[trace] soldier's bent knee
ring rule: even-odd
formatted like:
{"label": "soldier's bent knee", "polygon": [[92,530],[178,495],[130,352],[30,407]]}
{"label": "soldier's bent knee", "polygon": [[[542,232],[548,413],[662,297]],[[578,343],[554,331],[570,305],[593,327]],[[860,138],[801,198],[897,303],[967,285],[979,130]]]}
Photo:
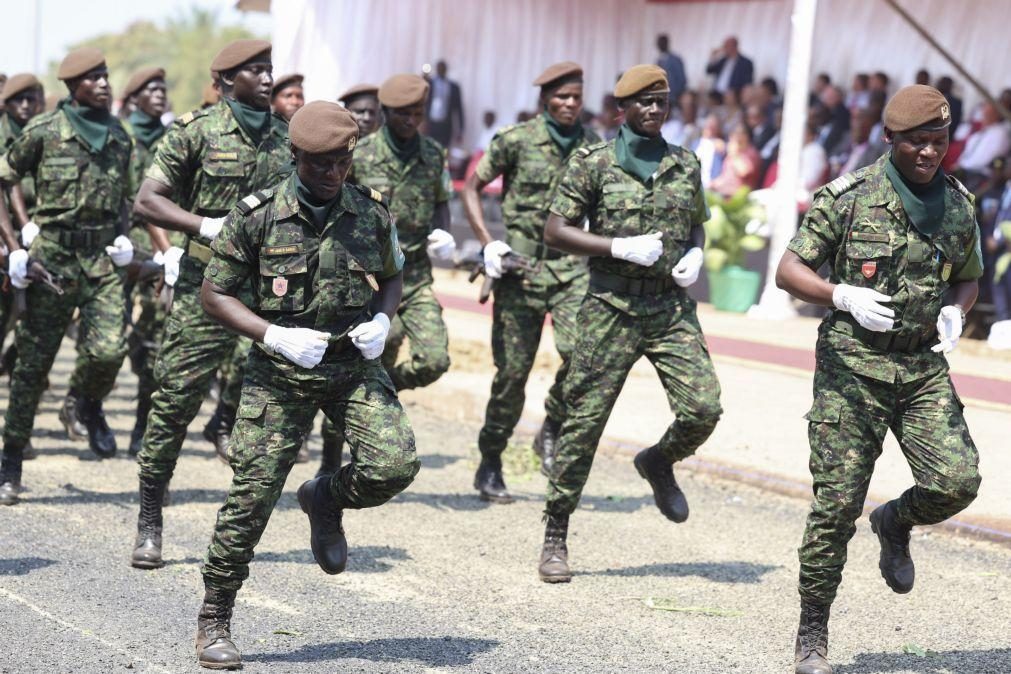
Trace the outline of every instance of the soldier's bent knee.
{"label": "soldier's bent knee", "polygon": [[945,499],[955,507],[963,509],[974,501],[978,493],[979,487],[981,483],[981,476],[977,473],[973,473],[972,475],[956,478],[949,481],[939,488],[942,492]]}

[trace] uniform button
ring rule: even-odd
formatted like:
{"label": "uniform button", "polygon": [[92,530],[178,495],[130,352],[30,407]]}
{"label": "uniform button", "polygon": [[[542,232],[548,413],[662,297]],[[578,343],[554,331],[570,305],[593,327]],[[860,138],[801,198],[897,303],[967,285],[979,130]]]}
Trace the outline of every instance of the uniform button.
{"label": "uniform button", "polygon": [[278,268],[279,273],[280,272],[282,272],[282,273],[286,271],[286,266],[283,265]]}

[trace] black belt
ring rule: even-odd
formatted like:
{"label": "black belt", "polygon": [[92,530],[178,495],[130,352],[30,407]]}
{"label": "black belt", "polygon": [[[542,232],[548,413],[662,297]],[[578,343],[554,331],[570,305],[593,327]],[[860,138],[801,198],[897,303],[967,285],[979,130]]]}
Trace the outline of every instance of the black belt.
{"label": "black belt", "polygon": [[589,282],[592,289],[607,290],[623,294],[637,296],[658,295],[666,293],[676,287],[673,278],[669,276],[657,278],[633,278],[591,269]]}
{"label": "black belt", "polygon": [[875,332],[862,327],[850,314],[837,311],[833,320],[833,327],[838,331],[852,336],[869,346],[881,351],[906,353],[915,351],[935,337],[936,329],[926,333],[911,333],[899,331],[893,332]]}
{"label": "black belt", "polygon": [[542,243],[518,236],[508,236],[506,242],[515,253],[538,260],[544,259],[549,260],[555,260],[563,258],[567,255],[560,251],[549,248]]}
{"label": "black belt", "polygon": [[43,227],[40,231],[40,235],[47,239],[57,242],[62,246],[74,248],[93,248],[110,244],[117,236],[115,227],[107,227],[99,229],[69,230]]}
{"label": "black belt", "polygon": [[414,251],[404,251],[405,264],[413,264],[428,258],[428,254],[427,247],[423,247]]}

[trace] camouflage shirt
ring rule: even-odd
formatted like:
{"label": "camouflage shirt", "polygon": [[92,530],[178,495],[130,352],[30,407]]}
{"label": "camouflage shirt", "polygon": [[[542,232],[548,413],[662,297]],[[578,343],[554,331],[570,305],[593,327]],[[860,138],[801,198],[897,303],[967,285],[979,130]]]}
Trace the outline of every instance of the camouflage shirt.
{"label": "camouflage shirt", "polygon": [[[369,308],[381,280],[396,276],[403,267],[403,255],[397,242],[397,232],[379,194],[368,188],[346,184],[337,203],[332,207],[320,232],[313,223],[311,215],[299,207],[292,175],[274,187],[244,198],[226,220],[225,226],[212,244],[213,255],[203,277],[231,294],[237,294],[248,278],[253,284],[252,311],[274,324],[286,327],[305,327],[333,334],[325,360],[354,349],[345,335],[353,327],[370,318]],[[269,354],[261,344],[259,358],[266,357],[287,376],[315,376],[277,354]]]}
{"label": "camouflage shirt", "polygon": [[[567,160],[550,136],[544,118],[539,116],[526,122],[505,127],[497,132],[474,171],[483,182],[490,182],[499,175],[503,176],[502,212],[507,234],[506,242],[519,254],[534,257],[543,257],[543,250],[532,250],[528,242],[542,246],[544,226],[554,191],[563,173]],[[574,274],[582,274],[585,270],[577,258],[569,256],[560,260],[547,261],[547,265],[564,283]],[[599,136],[586,127],[583,135],[569,157],[579,148],[599,142]]]}
{"label": "camouflage shirt", "polygon": [[917,335],[925,339],[914,352],[884,352],[851,335],[850,325],[839,327],[839,310],[832,310],[821,325],[818,349],[819,359],[833,357],[863,375],[888,382],[907,382],[924,376],[946,364],[944,357],[929,350],[936,340],[932,338],[945,291],[955,282],[977,280],[982,274],[979,228],[975,220],[972,196],[955,178],[947,176],[944,221],[932,238],[922,234],[908,221],[899,196],[885,173],[886,154],[871,166],[843,176],[819,190],[799,230],[788,247],[814,270],[828,262],[831,282],[871,288],[891,297],[896,319],[893,332],[900,336]]}
{"label": "camouflage shirt", "polygon": [[[0,114],[0,156],[4,155],[13,143],[16,138],[7,114]],[[35,198],[34,179],[30,176],[25,176],[20,181],[21,190],[24,197],[25,204],[29,217],[31,218],[35,208]],[[10,209],[9,203],[10,195],[10,188],[5,186],[4,193],[8,200],[8,208]],[[11,214],[13,217],[13,211],[11,208]]]}
{"label": "camouflage shirt", "polygon": [[[149,146],[140,141],[135,134],[132,126],[128,121],[124,121],[123,125],[126,131],[134,139],[134,154],[131,165],[134,178],[134,187],[138,189],[147,171],[153,163],[157,148],[165,136],[163,135]],[[153,252],[153,246],[145,227],[145,221],[134,214],[131,218],[132,226],[130,236],[133,243],[143,249]],[[165,230],[170,242],[173,246],[185,246],[185,233],[176,231]]]}

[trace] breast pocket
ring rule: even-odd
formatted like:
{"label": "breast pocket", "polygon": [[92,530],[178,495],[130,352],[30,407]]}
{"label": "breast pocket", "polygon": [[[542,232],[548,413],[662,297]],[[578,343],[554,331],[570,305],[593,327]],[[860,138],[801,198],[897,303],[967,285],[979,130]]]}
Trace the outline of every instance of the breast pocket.
{"label": "breast pocket", "polygon": [[74,208],[78,202],[78,193],[77,189],[80,173],[75,157],[54,157],[43,161],[39,169],[36,187],[39,206],[44,209],[53,209],[66,210]]}
{"label": "breast pocket", "polygon": [[892,246],[887,233],[868,233],[852,231],[844,253],[847,259],[847,279],[850,283],[863,287],[870,287],[881,292],[887,292],[893,267]]}
{"label": "breast pocket", "polygon": [[637,198],[634,192],[628,191],[609,191],[605,188],[600,201],[605,229],[600,233],[606,236],[633,236],[642,234],[641,213],[642,206],[641,200]]}
{"label": "breast pocket", "polygon": [[297,312],[305,309],[308,278],[307,258],[301,246],[292,246],[297,252],[288,252],[281,254],[271,254],[261,251],[260,260],[260,281],[259,300],[261,310],[276,312]]}
{"label": "breast pocket", "polygon": [[204,162],[201,168],[203,187],[199,192],[196,205],[200,209],[211,211],[231,209],[244,195],[246,182],[247,168],[238,158],[229,158],[212,158]]}

